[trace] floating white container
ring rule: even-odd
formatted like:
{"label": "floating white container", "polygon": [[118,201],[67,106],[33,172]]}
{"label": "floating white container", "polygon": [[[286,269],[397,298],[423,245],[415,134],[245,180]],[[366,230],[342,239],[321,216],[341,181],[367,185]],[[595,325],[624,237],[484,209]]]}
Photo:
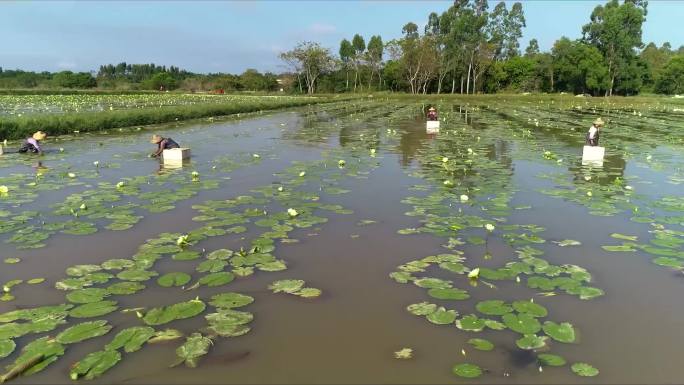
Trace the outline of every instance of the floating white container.
{"label": "floating white container", "polygon": [[439,128],[427,128],[426,131],[427,134],[438,134],[440,132]]}
{"label": "floating white container", "polygon": [[182,161],[190,158],[190,148],[176,148],[174,149],[167,149],[163,150],[162,156],[164,163],[170,162],[177,163],[181,163]]}
{"label": "floating white container", "polygon": [[440,127],[440,122],[438,121],[427,121],[426,124],[426,129],[437,129],[437,131]]}
{"label": "floating white container", "polygon": [[597,146],[584,146],[583,150],[582,163],[584,165],[593,165],[602,166],[605,154],[605,148]]}

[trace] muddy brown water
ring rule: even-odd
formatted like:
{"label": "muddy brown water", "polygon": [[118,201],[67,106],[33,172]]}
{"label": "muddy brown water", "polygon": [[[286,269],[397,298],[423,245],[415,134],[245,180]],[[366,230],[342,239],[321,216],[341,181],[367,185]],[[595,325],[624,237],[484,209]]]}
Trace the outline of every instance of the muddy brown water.
{"label": "muddy brown water", "polygon": [[[512,212],[507,223],[533,223],[547,228],[542,236],[548,240],[577,239],[582,246],[561,248],[549,242],[542,247],[550,264],[573,263],[587,268],[593,275],[593,285],[604,290],[606,295],[586,302],[564,294],[553,297],[535,297],[535,301],[547,307],[554,320],[571,321],[580,335],[576,344],[553,343],[552,353],[564,356],[570,362],[585,361],[600,369],[599,377],[579,378],[566,367],[538,369],[534,355],[515,347],[516,335],[509,331],[464,332],[452,326],[436,326],[405,311],[408,304],[430,300],[424,289],[396,283],[387,276],[402,263],[443,252],[445,239],[430,235],[397,235],[397,230],[418,225],[418,219],[403,214],[411,208],[400,200],[419,194],[408,188],[424,182],[407,174],[420,165],[415,152],[440,140],[426,135],[422,121],[408,119],[400,124],[376,123],[381,134],[376,167],[366,179],[344,179],[340,185],[352,192],[328,200],[355,211],[350,215],[330,214],[329,223],[290,234],[300,243],[279,245],[274,254],[288,263],[288,270],[272,273],[260,272],[210,292],[234,291],[254,296],[255,302],[245,309],[255,315],[250,334],[237,338],[219,339],[197,369],[167,367],[175,358],[176,343],[148,346],[133,354],[126,354],[119,364],[93,383],[253,384],[272,383],[512,383],[681,383],[681,359],[683,351],[684,275],[656,265],[641,253],[608,253],[600,246],[617,243],[608,236],[615,232],[649,238],[647,225],[630,222],[626,213],[608,217],[589,216],[585,207],[541,194],[538,190],[554,184],[536,177],[539,173],[559,171],[541,160],[516,159],[515,143],[499,148],[509,159],[515,193],[511,206],[532,205],[532,209]],[[0,279],[46,277],[48,285],[19,285],[13,291],[17,300],[0,304],[0,313],[16,308],[64,302],[64,293],[50,286],[64,276],[64,269],[74,264],[99,263],[111,258],[129,258],[141,243],[163,232],[184,232],[197,226],[191,206],[209,199],[226,199],[249,193],[252,188],[273,182],[275,174],[296,161],[320,159],[321,152],[339,147],[356,129],[332,130],[324,142],[284,139],[286,132],[298,130],[305,122],[299,110],[213,123],[194,123],[156,129],[193,149],[193,165],[203,167],[218,156],[237,152],[265,154],[261,163],[230,172],[230,180],[219,189],[203,191],[166,213],[149,214],[130,231],[103,231],[87,236],[56,235],[40,250],[15,250],[10,244],[0,243],[0,257],[21,256],[19,265],[0,265]],[[147,142],[149,130],[125,135],[89,135],[59,142],[67,155],[44,163],[67,161],[75,168],[86,167],[96,160],[120,163],[122,167],[101,172],[105,180],[115,180],[128,174],[145,175],[159,171],[159,163],[143,156],[152,149]],[[69,365],[105,344],[112,335],[69,346],[64,357],[39,374],[17,379],[15,383],[69,383]],[[504,280],[496,288],[455,286],[470,290],[471,299],[449,304],[466,315],[480,299],[530,298],[534,291]],[[121,297],[119,307],[158,306],[193,298],[196,294],[179,292],[169,299],[169,291],[151,282],[135,299]],[[270,293],[266,288],[272,281],[290,278],[305,279],[308,286],[323,289],[322,297],[311,300]],[[681,189],[663,183],[663,176],[630,160],[619,159],[625,176],[636,175],[656,185],[636,185],[645,192],[662,193],[660,185],[672,194],[681,194]],[[467,380],[452,375],[452,365],[472,361],[488,371],[481,379]],[[212,238],[201,244],[208,250],[239,247],[251,233]],[[495,261],[515,260],[515,252],[500,239],[489,246]],[[155,268],[158,272],[191,271],[195,263],[161,261]],[[25,207],[46,211],[49,204],[62,200],[70,191],[59,191]],[[465,341],[474,337],[490,339],[497,347],[491,352],[473,350]],[[117,312],[108,317],[117,330],[138,324],[135,319]],[[201,327],[201,317],[169,325],[187,331]],[[415,352],[412,360],[395,360],[392,352],[410,346]],[[464,244],[467,260],[482,260],[480,249]],[[0,168],[0,176],[26,171],[26,164]],[[376,223],[358,227],[357,221],[373,219]],[[396,136],[384,136],[385,128],[397,129]],[[24,336],[16,341],[19,347],[32,339]],[[463,122],[458,127],[475,129]],[[564,171],[571,176],[574,165]],[[16,357],[17,352],[1,363]]]}

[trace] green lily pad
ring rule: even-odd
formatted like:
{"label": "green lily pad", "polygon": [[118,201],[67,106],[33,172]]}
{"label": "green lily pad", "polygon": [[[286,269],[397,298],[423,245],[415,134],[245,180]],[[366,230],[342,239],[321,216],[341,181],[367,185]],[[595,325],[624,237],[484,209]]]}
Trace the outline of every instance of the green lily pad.
{"label": "green lily pad", "polygon": [[561,247],[573,246],[577,246],[581,245],[581,242],[574,240],[567,239],[559,242],[555,242]]}
{"label": "green lily pad", "polygon": [[515,310],[519,313],[525,313],[534,317],[547,317],[548,313],[547,309],[540,305],[530,301],[515,301],[512,305]]}
{"label": "green lily pad", "polygon": [[141,282],[146,281],[159,274],[153,271],[141,270],[124,270],[117,274],[117,278],[121,280],[126,281]]}
{"label": "green lily pad", "polygon": [[171,272],[173,273],[168,273],[158,278],[157,282],[160,286],[165,287],[175,287],[182,286],[190,282],[191,278],[189,274],[181,272]]}
{"label": "green lily pad", "polygon": [[282,292],[292,294],[302,289],[306,281],[300,280],[280,280],[274,282],[268,286],[268,289],[273,291],[273,293],[278,293]]}
{"label": "green lily pad", "polygon": [[145,285],[138,282],[120,282],[111,285],[106,289],[110,294],[115,295],[127,295],[134,294],[146,288]]}
{"label": "green lily pad", "polygon": [[443,307],[438,307],[435,311],[431,313],[426,316],[427,320],[435,324],[441,325],[450,324],[454,322],[457,316],[457,312],[454,310],[448,310]]}
{"label": "green lily pad", "polygon": [[121,359],[121,354],[115,350],[105,350],[91,353],[73,365],[70,371],[70,377],[72,380],[76,380],[82,377],[87,380],[91,380],[99,377],[118,363]]}
{"label": "green lily pad", "polygon": [[183,333],[175,329],[166,329],[162,331],[158,331],[146,342],[152,344],[170,341],[172,341],[183,337],[184,335]]}
{"label": "green lily pad", "polygon": [[319,289],[315,288],[311,288],[306,287],[292,294],[299,296],[303,298],[314,298],[319,297],[322,293],[323,292]]}
{"label": "green lily pad", "polygon": [[608,246],[602,246],[603,249],[610,252],[632,252],[637,251],[630,245],[610,245]]}
{"label": "green lily pad", "polygon": [[102,263],[101,267],[106,270],[118,270],[129,269],[136,265],[133,261],[125,259],[112,259]]}
{"label": "green lily pad", "polygon": [[438,288],[435,288],[428,290],[428,295],[432,297],[437,299],[448,300],[464,300],[469,298],[470,296],[467,291],[461,289],[453,288],[442,289]]}
{"label": "green lily pad", "polygon": [[422,303],[412,304],[407,307],[407,310],[412,314],[419,316],[426,316],[433,313],[437,310],[437,305],[425,302],[420,302]]}
{"label": "green lily pad", "polygon": [[38,284],[45,282],[45,278],[35,278],[27,280],[27,284],[33,285]]}
{"label": "green lily pad", "polygon": [[211,297],[209,304],[217,308],[222,308],[226,309],[237,308],[245,306],[250,304],[254,301],[253,297],[245,295],[238,293],[229,292],[215,295]]}
{"label": "green lily pad", "polygon": [[508,313],[503,315],[502,319],[505,325],[510,329],[518,333],[525,335],[534,334],[541,330],[541,325],[537,319],[530,315],[525,313],[519,314]]}
{"label": "green lily pad", "polygon": [[455,324],[457,328],[465,331],[478,332],[482,331],[486,325],[486,321],[477,317],[476,315],[472,314],[461,317],[463,318],[456,319]]}
{"label": "green lily pad", "polygon": [[176,353],[179,358],[172,366],[176,366],[184,363],[188,367],[193,368],[197,367],[198,362],[201,357],[207,354],[212,344],[212,340],[203,336],[199,333],[194,333],[187,338],[185,343],[176,350]]}
{"label": "green lily pad", "polygon": [[190,318],[195,316],[201,313],[205,310],[206,306],[204,302],[198,299],[171,305],[166,307],[154,308],[145,314],[143,321],[148,325],[152,326],[165,324],[176,320]]}
{"label": "green lily pad", "polygon": [[637,241],[638,237],[636,236],[625,235],[623,234],[618,233],[614,233],[610,235],[613,238],[634,242]]}
{"label": "green lily pad", "polygon": [[15,360],[13,364],[7,367],[8,371],[14,368],[22,366],[35,359],[36,355],[43,357],[35,364],[22,373],[24,376],[28,376],[37,373],[55,361],[65,353],[65,346],[49,336],[46,336],[35,340],[26,345],[22,350],[20,356]]}
{"label": "green lily pad", "polygon": [[452,282],[436,278],[420,278],[422,279],[417,279],[413,281],[415,285],[422,288],[435,289],[446,289],[452,287]]}
{"label": "green lily pad", "polygon": [[110,343],[105,346],[105,350],[117,350],[123,347],[125,352],[129,353],[137,351],[142,347],[142,345],[155,335],[155,330],[150,327],[130,327],[119,332]]}
{"label": "green lily pad", "polygon": [[116,301],[101,301],[97,302],[87,303],[76,307],[69,312],[69,316],[76,318],[89,318],[96,317],[108,314],[114,311],[118,308]]}
{"label": "green lily pad", "polygon": [[460,377],[467,378],[475,378],[480,377],[483,373],[482,369],[478,366],[473,364],[465,363],[455,365],[452,369],[452,372],[456,375]]}
{"label": "green lily pad", "polygon": [[549,354],[539,354],[537,357],[541,365],[548,366],[552,366],[556,367],[565,365],[566,364],[566,360],[562,357],[557,355]]}
{"label": "green lily pad", "polygon": [[483,351],[490,351],[494,348],[494,344],[487,340],[478,338],[473,338],[468,340],[468,343],[474,347],[475,349]]}
{"label": "green lily pad", "polygon": [[76,265],[66,269],[66,274],[70,276],[77,277],[81,277],[86,275],[90,273],[96,272],[102,270],[102,267],[98,265]]}
{"label": "green lily pad", "polygon": [[532,334],[524,335],[521,339],[516,340],[516,345],[520,348],[525,350],[529,350],[540,349],[546,345],[546,340],[549,338],[545,336],[539,336]]}
{"label": "green lily pad", "polygon": [[173,261],[174,260],[181,261],[186,261],[198,259],[200,257],[200,253],[196,251],[186,250],[188,251],[182,251],[172,256]]}
{"label": "green lily pad", "polygon": [[73,303],[88,303],[99,302],[109,295],[109,293],[106,289],[98,288],[87,288],[69,292],[66,296],[67,300]]}
{"label": "green lily pad", "polygon": [[669,267],[677,269],[683,268],[684,266],[684,260],[668,257],[659,257],[653,259],[652,262],[660,266]]}
{"label": "green lily pad", "polygon": [[476,309],[481,313],[488,315],[503,315],[511,312],[514,310],[511,306],[500,300],[489,300],[480,302],[476,305]]}
{"label": "green lily pad", "polygon": [[262,271],[271,272],[286,270],[287,268],[286,264],[282,261],[278,260],[274,261],[273,261],[265,263],[260,263],[256,265],[257,268]]}
{"label": "green lily pad", "polygon": [[203,273],[209,272],[213,273],[222,271],[229,262],[222,260],[207,260],[202,262],[197,266],[196,271]]}
{"label": "green lily pad", "polygon": [[543,326],[544,332],[553,339],[560,342],[567,343],[571,343],[575,341],[575,332],[573,326],[569,323],[565,322],[558,324],[552,321],[546,321]]}
{"label": "green lily pad", "polygon": [[80,342],[84,340],[101,336],[106,334],[113,328],[107,322],[106,320],[98,320],[96,321],[86,322],[78,324],[69,328],[68,328],[56,336],[55,340],[62,344],[70,344]]}
{"label": "green lily pad", "polygon": [[587,377],[591,377],[595,376],[599,374],[599,370],[592,366],[586,363],[579,362],[571,365],[571,368],[574,373],[580,376]]}
{"label": "green lily pad", "polygon": [[205,285],[210,287],[214,287],[222,285],[229,283],[233,281],[235,277],[232,273],[228,272],[218,272],[216,273],[208,274],[199,279],[199,284]]}
{"label": "green lily pad", "polygon": [[16,346],[15,342],[14,341],[10,339],[5,339],[7,340],[0,340],[0,359],[4,358],[8,356],[15,350]]}
{"label": "green lily pad", "polygon": [[9,264],[15,264],[20,262],[22,260],[19,258],[6,258],[5,260],[4,258],[4,263]]}

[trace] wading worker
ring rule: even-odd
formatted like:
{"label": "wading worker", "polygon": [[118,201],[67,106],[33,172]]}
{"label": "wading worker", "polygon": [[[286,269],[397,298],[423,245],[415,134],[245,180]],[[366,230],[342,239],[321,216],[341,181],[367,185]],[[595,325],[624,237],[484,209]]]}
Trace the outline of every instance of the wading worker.
{"label": "wading worker", "polygon": [[427,118],[427,120],[432,121],[437,121],[438,119],[437,112],[435,108],[434,107],[430,107],[428,111]]}
{"label": "wading worker", "polygon": [[177,143],[170,138],[164,138],[158,135],[152,135],[151,143],[158,145],[158,149],[154,153],[149,156],[154,157],[158,157],[162,154],[164,149],[172,149],[181,147]]}
{"label": "wading worker", "polygon": [[42,154],[42,149],[40,146],[39,142],[45,139],[47,135],[46,132],[38,131],[32,135],[32,137],[26,139],[22,146],[17,152],[24,153],[30,152],[31,153]]}
{"label": "wading worker", "polygon": [[600,129],[604,126],[604,122],[601,118],[597,118],[593,123],[586,135],[586,146],[598,146],[599,144]]}

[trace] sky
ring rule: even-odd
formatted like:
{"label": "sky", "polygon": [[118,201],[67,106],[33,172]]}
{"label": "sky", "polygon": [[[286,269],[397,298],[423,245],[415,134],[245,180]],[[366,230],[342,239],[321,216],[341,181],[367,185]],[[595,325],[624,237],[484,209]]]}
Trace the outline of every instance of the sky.
{"label": "sky", "polygon": [[[20,69],[36,71],[96,71],[101,64],[125,62],[173,65],[197,73],[221,72],[240,73],[248,68],[277,72],[286,70],[277,54],[293,47],[300,41],[317,41],[337,54],[341,38],[351,39],[356,32],[367,40],[373,35],[380,34],[385,42],[400,36],[403,25],[411,21],[423,27],[430,12],[442,13],[453,1],[390,1],[317,0],[295,1],[278,0],[260,1],[16,1],[0,0],[0,66],[4,69]],[[542,50],[548,50],[560,36],[578,38],[594,7],[605,2],[590,0],[522,0],[527,23],[521,43],[522,50],[531,38],[536,38]],[[684,43],[684,34],[680,28],[684,17],[684,1],[668,0],[650,0],[643,35],[645,44],[652,41],[659,45],[668,40],[675,49]],[[490,9],[499,1],[490,0]],[[513,1],[506,1],[510,9]]]}

